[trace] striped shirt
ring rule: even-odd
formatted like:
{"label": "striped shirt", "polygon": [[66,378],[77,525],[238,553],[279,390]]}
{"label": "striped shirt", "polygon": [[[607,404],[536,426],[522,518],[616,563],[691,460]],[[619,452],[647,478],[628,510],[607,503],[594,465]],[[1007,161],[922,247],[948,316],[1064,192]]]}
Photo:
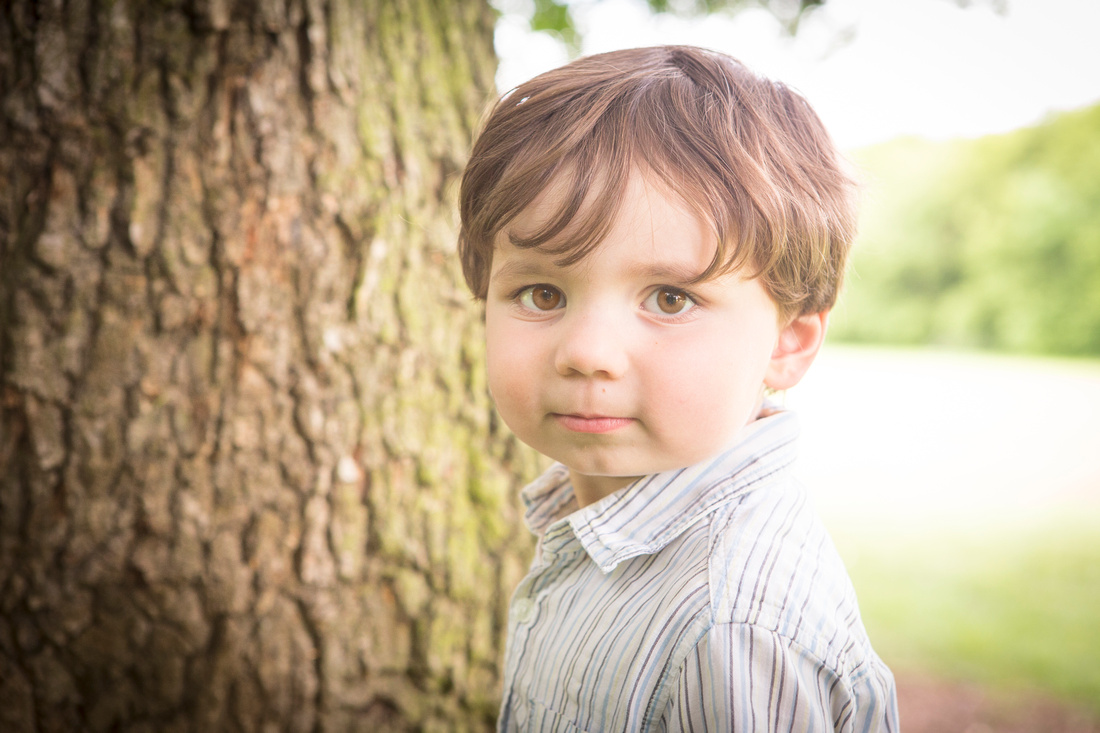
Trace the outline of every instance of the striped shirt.
{"label": "striped shirt", "polygon": [[501,731],[898,731],[893,676],[872,649],[861,621],[854,592],[839,556],[791,474],[798,428],[794,413],[782,412],[754,421],[742,431],[731,448],[710,460],[687,468],[648,476],[578,511],[567,469],[557,464],[524,490],[528,525],[540,539],[532,568],[515,592],[509,612],[504,695],[498,726]]}

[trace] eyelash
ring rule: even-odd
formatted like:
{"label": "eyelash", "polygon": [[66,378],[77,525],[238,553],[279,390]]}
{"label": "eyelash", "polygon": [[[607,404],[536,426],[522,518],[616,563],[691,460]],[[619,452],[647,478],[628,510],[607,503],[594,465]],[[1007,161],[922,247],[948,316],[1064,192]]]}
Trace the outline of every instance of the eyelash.
{"label": "eyelash", "polygon": [[646,311],[667,322],[675,322],[686,320],[700,305],[701,300],[692,293],[682,288],[666,285],[661,285],[652,289],[643,302],[643,304],[647,302],[655,296],[659,296],[663,292],[670,291],[686,298],[691,305],[685,310],[675,313],[670,313],[651,311]]}
{"label": "eyelash", "polygon": [[[567,301],[564,293],[557,287],[544,283],[521,286],[509,295],[509,300],[526,310],[538,313],[550,313],[563,307]],[[643,305],[656,295],[664,291],[671,291],[685,297],[690,303],[690,307],[678,313],[666,313],[647,310],[647,312],[667,322],[677,322],[685,319],[697,308],[701,306],[701,300],[693,293],[682,288],[666,285],[658,285],[651,290],[642,301]],[[523,303],[522,299],[525,293],[531,292],[539,288],[543,288],[557,292],[563,301],[560,306],[545,310],[537,308],[532,308]]]}
{"label": "eyelash", "polygon": [[526,285],[513,292],[510,296],[510,300],[526,310],[538,313],[548,313],[560,309],[557,307],[546,310],[536,308],[532,308],[523,303],[522,300],[525,293],[534,291],[541,288],[556,291],[563,301],[561,305],[564,307],[565,295],[560,289],[545,283],[538,283],[531,285]]}

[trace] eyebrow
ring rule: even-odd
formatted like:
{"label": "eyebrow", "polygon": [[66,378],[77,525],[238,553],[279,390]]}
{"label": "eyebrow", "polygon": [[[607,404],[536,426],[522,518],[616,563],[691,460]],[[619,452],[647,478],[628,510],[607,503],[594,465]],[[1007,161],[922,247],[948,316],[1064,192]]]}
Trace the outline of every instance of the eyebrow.
{"label": "eyebrow", "polygon": [[551,262],[549,268],[546,263],[528,258],[521,259],[513,259],[500,266],[498,270],[492,273],[492,277],[499,278],[531,277],[542,276],[546,275],[550,269],[555,267]]}
{"label": "eyebrow", "polygon": [[700,269],[676,262],[657,262],[655,263],[643,263],[631,266],[627,270],[628,274],[632,276],[683,284],[697,282],[705,269]]}
{"label": "eyebrow", "polygon": [[[700,269],[676,262],[658,262],[654,263],[638,263],[630,266],[625,270],[629,276],[666,282],[672,284],[685,284],[698,282],[705,269]],[[502,265],[492,276],[498,279],[521,278],[536,278],[546,276],[557,270],[568,270],[572,267],[561,268],[555,264],[525,258],[514,259]]]}

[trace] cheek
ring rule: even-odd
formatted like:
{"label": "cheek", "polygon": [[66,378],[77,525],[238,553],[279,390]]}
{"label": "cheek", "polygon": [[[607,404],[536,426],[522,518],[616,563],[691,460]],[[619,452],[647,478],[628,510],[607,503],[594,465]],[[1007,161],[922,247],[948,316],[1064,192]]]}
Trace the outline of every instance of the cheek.
{"label": "cheek", "polygon": [[741,342],[732,337],[732,342],[723,339],[704,348],[684,349],[669,348],[655,354],[648,391],[657,402],[650,404],[668,417],[665,425],[672,427],[687,439],[713,435],[718,439],[729,431],[739,429],[752,417],[751,413],[762,390],[766,359],[748,357],[756,351],[730,346]]}
{"label": "cheek", "polygon": [[531,351],[534,345],[524,335],[521,329],[508,328],[508,322],[500,323],[489,317],[486,324],[486,355],[489,389],[500,412],[509,415],[530,401],[537,357]]}
{"label": "cheek", "polygon": [[691,440],[693,434],[711,429],[715,422],[717,409],[727,386],[723,372],[711,358],[713,354],[702,354],[675,348],[666,348],[650,354],[647,365],[643,368],[645,379],[642,396],[653,417],[659,417],[660,431],[682,436],[686,440]]}
{"label": "cheek", "polygon": [[701,401],[712,400],[723,392],[722,385],[729,386],[734,368],[732,363],[736,350],[708,340],[696,340],[672,341],[662,342],[659,348],[652,349],[646,356],[643,367],[649,374],[654,387],[668,399],[679,401],[686,405],[698,405]]}

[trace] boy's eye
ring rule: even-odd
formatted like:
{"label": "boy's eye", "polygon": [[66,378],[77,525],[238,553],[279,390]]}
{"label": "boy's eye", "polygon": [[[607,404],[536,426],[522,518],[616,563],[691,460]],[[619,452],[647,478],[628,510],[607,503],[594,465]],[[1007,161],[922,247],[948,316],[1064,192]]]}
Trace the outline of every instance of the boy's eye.
{"label": "boy's eye", "polygon": [[564,295],[557,288],[547,285],[536,285],[524,289],[518,296],[519,302],[524,306],[530,309],[540,311],[550,311],[564,306]]}
{"label": "boy's eye", "polygon": [[685,313],[696,306],[694,302],[687,293],[680,289],[666,286],[658,288],[649,295],[644,304],[647,311],[669,315],[677,315]]}

